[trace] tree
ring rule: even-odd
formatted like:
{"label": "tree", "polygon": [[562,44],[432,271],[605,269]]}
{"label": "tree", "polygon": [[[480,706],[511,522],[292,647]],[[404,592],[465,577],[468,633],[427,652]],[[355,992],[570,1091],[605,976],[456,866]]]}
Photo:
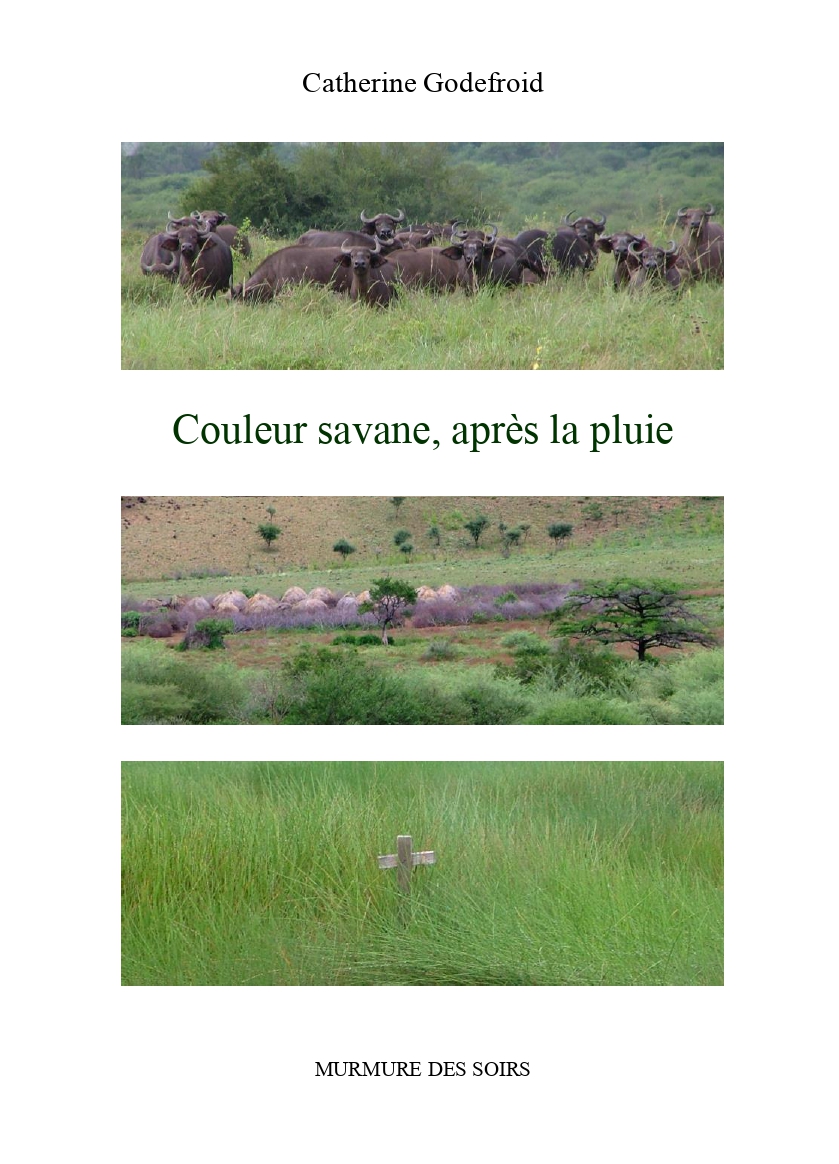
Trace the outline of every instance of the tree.
{"label": "tree", "polygon": [[522,530],[517,527],[504,530],[503,539],[504,545],[508,552],[513,548],[518,545],[522,537]]}
{"label": "tree", "polygon": [[358,606],[360,613],[373,613],[382,630],[382,643],[389,646],[388,627],[394,624],[406,608],[417,602],[417,591],[407,583],[388,577],[375,580],[369,590],[370,600]]}
{"label": "tree", "polygon": [[269,505],[266,509],[270,519],[274,518],[276,514],[276,509],[273,505]]}
{"label": "tree", "polygon": [[393,538],[394,544],[398,547],[400,547],[409,540],[411,536],[410,531],[404,529],[400,529],[395,533]]}
{"label": "tree", "polygon": [[270,552],[271,543],[279,537],[282,531],[280,527],[270,523],[263,523],[258,526],[258,531],[260,535],[266,543],[267,548]]}
{"label": "tree", "polygon": [[393,505],[396,512],[398,514],[399,509],[402,504],[406,498],[404,497],[392,497],[389,502]]}
{"label": "tree", "polygon": [[399,549],[406,557],[410,555],[413,551],[414,547],[410,542],[405,542],[400,545]]}
{"label": "tree", "polygon": [[554,540],[556,548],[558,549],[562,541],[570,537],[573,531],[573,525],[569,523],[553,523],[549,526],[547,531],[550,537]]}
{"label": "tree", "polygon": [[428,538],[438,547],[441,545],[441,535],[439,527],[435,524],[430,526],[427,532]]}
{"label": "tree", "polygon": [[639,662],[645,661],[646,653],[652,646],[679,649],[688,642],[711,648],[715,641],[700,628],[702,620],[682,603],[679,589],[665,581],[655,580],[647,582],[624,578],[605,584],[596,584],[568,595],[564,604],[550,615],[554,634],[567,637],[583,636],[604,644],[629,643],[636,652]]}
{"label": "tree", "polygon": [[490,519],[484,515],[478,515],[470,521],[465,523],[463,528],[469,532],[473,539],[476,547],[484,530],[490,525]]}
{"label": "tree", "polygon": [[341,539],[333,545],[333,551],[341,555],[344,562],[345,562],[350,554],[356,552],[356,548],[345,539]]}
{"label": "tree", "polygon": [[240,223],[247,217],[258,228],[297,235],[300,215],[296,212],[297,180],[293,171],[281,164],[270,142],[228,142],[218,144],[215,150],[203,163],[205,174],[198,178],[185,190],[181,204],[182,212],[189,213],[197,208],[210,207],[222,209],[232,222]]}
{"label": "tree", "polygon": [[522,541],[526,543],[529,532],[531,528],[531,523],[527,522],[523,522],[519,524],[519,528],[522,534]]}
{"label": "tree", "polygon": [[582,510],[584,517],[593,522],[599,522],[603,520],[604,514],[604,510],[601,503],[594,501],[584,506]]}

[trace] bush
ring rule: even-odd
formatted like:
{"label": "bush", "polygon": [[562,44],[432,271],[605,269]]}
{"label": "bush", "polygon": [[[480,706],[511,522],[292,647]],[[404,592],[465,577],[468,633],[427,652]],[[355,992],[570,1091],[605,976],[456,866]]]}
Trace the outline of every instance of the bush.
{"label": "bush", "polygon": [[463,708],[463,715],[458,717],[457,722],[479,725],[514,724],[522,722],[527,710],[527,702],[508,692],[503,684],[496,682],[470,684],[457,693],[456,702]]}
{"label": "bush", "polygon": [[570,699],[561,699],[531,716],[526,723],[537,725],[637,724],[641,721],[630,705],[619,703],[613,700],[591,696],[584,696]]}
{"label": "bush", "polygon": [[322,650],[302,653],[285,666],[285,673],[296,688],[296,698],[285,722],[303,724],[346,724],[403,725],[436,723],[440,710],[435,699],[417,698],[401,677],[364,663],[349,652],[335,654]]}
{"label": "bush", "polygon": [[431,640],[421,658],[430,661],[443,661],[456,659],[460,653],[451,640]]}
{"label": "bush", "polygon": [[[356,635],[349,633],[335,636],[332,641],[332,645],[371,646],[383,646],[382,638],[378,635],[369,633]],[[397,640],[392,634],[389,637],[389,645],[395,645]]]}
{"label": "bush", "polygon": [[124,653],[122,692],[123,697],[122,722],[128,724],[151,723],[178,723],[201,724],[240,722],[247,695],[244,678],[236,668],[221,663],[206,671],[151,644],[138,643]]}
{"label": "bush", "polygon": [[233,633],[234,625],[232,620],[224,619],[209,618],[198,621],[193,628],[189,631],[180,645],[180,649],[187,650],[192,648],[215,649],[225,649],[224,637],[228,634]]}
{"label": "bush", "polygon": [[121,617],[122,636],[127,637],[136,637],[139,632],[140,622],[143,616],[141,611],[134,610],[127,610],[122,612]]}
{"label": "bush", "polygon": [[494,599],[494,604],[499,607],[509,603],[514,603],[519,601],[518,595],[512,592],[508,592],[502,595],[501,595]]}

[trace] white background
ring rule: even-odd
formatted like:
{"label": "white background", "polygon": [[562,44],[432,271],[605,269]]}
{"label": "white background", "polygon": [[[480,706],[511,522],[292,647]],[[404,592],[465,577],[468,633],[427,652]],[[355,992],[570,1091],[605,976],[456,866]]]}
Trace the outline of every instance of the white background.
{"label": "white background", "polygon": [[[424,5],[422,12],[319,6],[298,17],[268,5],[180,12],[152,3],[139,12],[81,26],[75,14],[47,28],[26,14],[39,67],[12,90],[31,118],[13,140],[14,186],[32,189],[31,220],[54,242],[68,233],[53,213],[56,187],[66,175],[65,221],[90,223],[103,239],[41,275],[18,257],[6,364],[13,390],[6,408],[8,595],[6,674],[9,710],[6,849],[13,1092],[10,1159],[192,1164],[389,1159],[494,1163],[534,1155],[586,1163],[822,1160],[826,1154],[824,1029],[832,922],[817,894],[826,877],[830,753],[818,725],[830,721],[818,660],[796,614],[802,599],[819,619],[819,547],[832,525],[815,526],[825,373],[818,356],[820,326],[832,327],[815,282],[798,284],[782,303],[748,241],[777,211],[813,202],[794,167],[817,167],[798,136],[794,102],[771,68],[784,44],[727,9],[604,6],[551,13]],[[727,531],[727,723],[724,728],[121,729],[112,603],[119,575],[119,494],[725,494]],[[118,141],[199,138],[374,140],[727,140],[726,222],[730,245],[725,373],[120,373],[116,238]],[[126,989],[119,987],[119,761],[127,759],[333,759],[719,759],[726,761],[727,973],[725,988],[490,988]],[[492,448],[474,456],[462,450],[200,449],[175,445],[170,422],[184,410],[217,420],[251,414],[269,420],[423,420],[445,433],[455,419],[509,420],[511,410],[543,427],[554,410],[582,423],[613,413],[674,424],[671,446],[633,449]],[[306,96],[301,75],[347,69],[355,75],[543,71],[543,95]],[[528,1079],[314,1080],[315,1059],[528,1059]]]}

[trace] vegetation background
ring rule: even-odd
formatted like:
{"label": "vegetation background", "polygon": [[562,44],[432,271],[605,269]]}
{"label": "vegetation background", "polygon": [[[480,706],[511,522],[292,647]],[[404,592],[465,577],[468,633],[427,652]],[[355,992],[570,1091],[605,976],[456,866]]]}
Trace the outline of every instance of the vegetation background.
{"label": "vegetation background", "polygon": [[[125,764],[123,770],[123,983],[134,985],[718,985],[723,976],[723,770],[717,763],[407,763]],[[393,852],[398,833],[412,834],[415,849],[435,849],[438,864],[414,872],[408,909],[402,908],[394,872],[378,870],[376,856]]]}

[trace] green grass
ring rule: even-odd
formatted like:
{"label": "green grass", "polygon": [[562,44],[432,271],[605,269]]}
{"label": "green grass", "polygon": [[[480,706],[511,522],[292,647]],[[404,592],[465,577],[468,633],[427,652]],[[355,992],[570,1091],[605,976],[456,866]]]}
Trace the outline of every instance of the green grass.
{"label": "green grass", "polygon": [[245,587],[274,594],[297,584],[308,590],[321,585],[336,590],[361,592],[384,572],[415,585],[439,586],[445,583],[459,587],[547,581],[604,580],[614,577],[664,577],[687,589],[718,588],[723,585],[723,538],[721,532],[659,531],[606,532],[597,541],[576,547],[572,542],[556,553],[529,545],[503,560],[497,551],[469,550],[439,554],[417,554],[414,561],[407,564],[396,554],[358,564],[307,569],[288,567],[215,577],[172,580],[123,579],[122,592],[139,598],[160,597],[176,592],[221,594],[225,589]]}
{"label": "green grass", "polygon": [[[723,765],[711,763],[336,763],[215,764],[127,763],[123,770],[123,982],[138,985],[713,985],[723,978]],[[394,874],[377,869],[376,855],[395,851],[395,836],[405,831],[413,836],[415,849],[434,848],[439,863],[414,872],[409,907],[401,910]]]}
{"label": "green grass", "polygon": [[[146,234],[126,230],[122,247],[122,367],[128,369],[534,369],[715,369],[723,367],[723,287],[709,284],[693,284],[678,297],[662,292],[633,297],[615,293],[611,284],[612,262],[601,261],[590,278],[552,279],[542,285],[511,289],[483,288],[477,295],[410,292],[384,312],[367,308],[321,287],[301,286],[265,305],[235,304],[222,296],[207,302],[192,302],[178,285],[141,275],[138,262]],[[254,256],[235,260],[234,282],[241,282],[265,256],[286,243],[254,236]]]}

